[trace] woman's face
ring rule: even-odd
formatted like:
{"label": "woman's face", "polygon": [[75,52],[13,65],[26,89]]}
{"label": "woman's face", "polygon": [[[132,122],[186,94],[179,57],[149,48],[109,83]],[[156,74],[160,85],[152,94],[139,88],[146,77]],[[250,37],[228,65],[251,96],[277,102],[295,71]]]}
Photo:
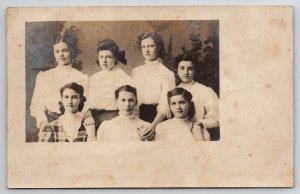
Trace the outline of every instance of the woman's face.
{"label": "woman's face", "polygon": [[100,66],[102,69],[103,70],[109,70],[113,67],[115,66],[115,62],[116,60],[114,54],[109,50],[100,50],[98,53],[98,58]]}
{"label": "woman's face", "polygon": [[129,115],[133,114],[135,110],[135,105],[136,107],[137,101],[135,95],[133,93],[125,91],[121,91],[117,100],[116,101],[117,106],[120,112],[121,113],[128,116]]}
{"label": "woman's face", "polygon": [[146,61],[153,61],[157,59],[158,52],[157,54],[157,52],[158,48],[155,42],[152,38],[148,37],[150,38],[143,39],[141,42],[141,46],[143,57],[144,57]]}
{"label": "woman's face", "polygon": [[180,79],[183,83],[189,83],[193,81],[194,79],[195,71],[193,63],[190,61],[181,61],[178,66],[177,72],[178,70],[178,75]]}
{"label": "woman's face", "polygon": [[189,102],[182,96],[184,95],[175,95],[170,98],[170,108],[172,112],[176,118],[185,118],[187,115],[188,110],[189,106]]}
{"label": "woman's face", "polygon": [[78,111],[78,107],[80,102],[80,95],[74,90],[69,88],[65,88],[62,95],[62,100],[61,98],[64,108],[65,108],[65,112],[72,113],[76,113]]}
{"label": "woman's face", "polygon": [[69,65],[71,61],[71,55],[70,50],[68,46],[65,42],[60,42],[58,43],[53,46],[54,50],[54,56],[58,65],[64,66],[65,65]]}

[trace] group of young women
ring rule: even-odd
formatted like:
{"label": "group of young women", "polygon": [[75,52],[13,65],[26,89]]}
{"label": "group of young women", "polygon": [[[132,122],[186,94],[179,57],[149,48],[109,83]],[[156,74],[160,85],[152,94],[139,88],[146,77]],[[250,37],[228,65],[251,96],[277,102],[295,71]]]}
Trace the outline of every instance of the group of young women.
{"label": "group of young women", "polygon": [[[175,58],[176,72],[172,72],[161,63],[165,53],[164,41],[157,32],[148,32],[139,37],[138,42],[145,60],[145,64],[134,68],[130,77],[119,67],[127,62],[124,51],[120,51],[119,47],[112,39],[103,39],[97,46],[98,57],[97,64],[101,67],[100,71],[89,78],[72,67],[72,62],[77,56],[76,48],[78,42],[74,41],[66,34],[56,39],[53,48],[57,66],[50,70],[38,74],[30,108],[31,115],[36,118],[37,125],[40,129],[39,136],[39,142],[63,142],[96,141],[170,141],[178,142],[187,141],[206,141],[210,139],[207,129],[219,126],[219,119],[218,98],[212,89],[194,81],[196,63],[193,56],[183,54]],[[179,77],[180,83],[176,87],[175,77]]]}

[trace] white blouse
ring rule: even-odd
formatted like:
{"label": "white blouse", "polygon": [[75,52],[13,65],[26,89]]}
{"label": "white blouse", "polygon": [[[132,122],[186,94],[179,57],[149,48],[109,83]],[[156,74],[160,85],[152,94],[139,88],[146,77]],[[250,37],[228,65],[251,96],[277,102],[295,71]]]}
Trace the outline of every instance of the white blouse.
{"label": "white blouse", "polygon": [[58,66],[54,68],[44,72],[40,72],[37,76],[34,90],[31,102],[30,108],[30,112],[32,116],[36,118],[37,122],[37,128],[42,121],[47,121],[47,118],[44,112],[46,106],[49,111],[60,113],[59,106],[59,101],[61,101],[61,97],[60,90],[63,86],[72,82],[76,82],[78,84],[83,86],[85,91],[84,90],[84,95],[86,98],[87,88],[88,76],[82,73],[76,69],[69,66]]}
{"label": "white blouse", "polygon": [[192,132],[192,128],[197,128],[197,130],[200,130],[200,127],[192,124],[194,123],[186,118],[182,119],[177,118],[173,118],[168,120],[167,120],[158,124],[156,128],[156,132],[155,141],[164,141],[181,143],[182,142],[192,142],[196,141],[196,139],[193,134]]}
{"label": "white blouse", "polygon": [[202,121],[205,126],[205,127],[209,128],[218,127],[219,125],[219,100],[217,96],[214,91],[210,88],[203,85],[197,82],[193,81],[193,82],[187,84],[183,83],[181,83],[177,86],[183,88],[189,91],[193,96],[193,101],[195,106],[195,110],[196,112],[194,117],[193,120],[198,122]]}
{"label": "white blouse", "polygon": [[112,69],[108,70],[103,70],[97,73],[90,77],[89,82],[88,90],[89,92],[89,108],[93,109],[106,110],[117,110],[117,107],[115,101],[115,90],[124,85],[130,85],[134,87],[134,82],[132,78],[128,76],[125,72],[116,65]]}
{"label": "white blouse", "polygon": [[103,122],[100,126],[97,132],[97,141],[102,141],[106,142],[115,141],[125,141],[129,142],[136,141],[141,141],[141,139],[138,132],[138,128],[149,125],[150,124],[140,119],[135,114],[131,114],[133,115],[127,116],[121,115],[110,120],[106,121]]}
{"label": "white blouse", "polygon": [[135,81],[137,87],[138,95],[138,99],[140,104],[158,104],[157,111],[162,113],[169,118],[171,114],[169,108],[167,97],[167,92],[171,90],[175,87],[175,78],[174,73],[164,66],[161,59],[157,59],[157,60],[149,62],[145,60],[145,64],[134,68],[132,72],[132,76]]}

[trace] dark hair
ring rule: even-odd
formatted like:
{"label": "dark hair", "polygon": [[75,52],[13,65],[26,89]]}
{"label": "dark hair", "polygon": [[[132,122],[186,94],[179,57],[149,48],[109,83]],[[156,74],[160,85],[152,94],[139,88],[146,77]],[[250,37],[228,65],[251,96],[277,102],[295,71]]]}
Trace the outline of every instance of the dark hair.
{"label": "dark hair", "polygon": [[[74,82],[67,84],[63,86],[60,90],[61,97],[63,97],[63,93],[66,88],[72,89],[73,90],[79,94],[80,98],[80,102],[78,107],[78,111],[81,112],[84,106],[84,103],[86,100],[85,96],[82,94],[84,94],[84,90],[83,86],[80,85]],[[61,113],[63,114],[65,110],[64,107],[61,107]]]}
{"label": "dark hair", "polygon": [[[170,101],[171,97],[178,95],[182,95],[183,96],[185,100],[187,100],[189,104],[189,108],[187,114],[188,119],[194,118],[193,117],[195,114],[195,108],[194,104],[192,100],[192,94],[188,91],[182,88],[178,87],[176,88],[175,88],[171,90],[167,93],[169,107],[170,105]],[[172,117],[174,116],[172,112]]]}
{"label": "dark hair", "polygon": [[178,85],[182,82],[181,81],[178,75],[178,67],[180,62],[185,61],[190,61],[193,65],[195,73],[195,75],[194,80],[198,78],[195,77],[199,76],[198,74],[199,70],[198,69],[197,60],[195,56],[191,54],[182,54],[177,56],[176,56],[174,60],[174,72],[176,80],[176,85]]}
{"label": "dark hair", "polygon": [[[114,40],[110,39],[104,39],[98,43],[97,46],[97,52],[104,50],[110,50],[113,54],[116,59],[117,60],[121,62],[125,65],[127,64],[127,60],[125,55],[125,51],[119,51],[119,47]],[[100,65],[99,60],[98,60],[95,62],[99,65]]]}
{"label": "dark hair", "polygon": [[72,60],[74,60],[79,55],[81,51],[78,48],[79,41],[77,35],[77,34],[79,30],[77,27],[73,26],[69,27],[71,28],[63,28],[61,32],[59,33],[58,34],[54,41],[54,45],[55,44],[62,42],[66,43],[67,44],[70,51],[70,55]]}
{"label": "dark hair", "polygon": [[149,38],[152,38],[156,44],[157,46],[157,57],[162,58],[160,59],[164,59],[166,55],[166,53],[163,39],[162,38],[157,32],[149,32],[145,33],[142,33],[142,34],[138,36],[137,45],[140,49],[142,40]]}
{"label": "dark hair", "polygon": [[119,94],[121,91],[125,91],[128,92],[133,93],[136,99],[136,104],[137,102],[137,92],[136,88],[133,87],[129,85],[122,85],[124,86],[120,86],[116,91],[115,89],[115,99],[117,100],[119,98]]}

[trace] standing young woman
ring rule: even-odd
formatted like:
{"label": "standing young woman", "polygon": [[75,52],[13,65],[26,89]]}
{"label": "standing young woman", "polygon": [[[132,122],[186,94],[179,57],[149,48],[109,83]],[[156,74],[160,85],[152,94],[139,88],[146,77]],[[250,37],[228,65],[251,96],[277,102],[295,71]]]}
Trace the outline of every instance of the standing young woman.
{"label": "standing young woman", "polygon": [[123,85],[133,85],[133,79],[126,74],[119,66],[121,64],[126,64],[127,62],[124,51],[122,52],[119,51],[119,47],[113,40],[109,39],[103,39],[98,45],[97,51],[98,53],[98,57],[97,64],[101,67],[101,71],[91,76],[89,80],[89,88],[88,86],[89,94],[89,107],[93,116],[95,121],[96,129],[98,128],[103,121],[112,119],[118,115],[118,110],[115,101],[114,93],[117,88]]}
{"label": "standing young woman", "polygon": [[140,117],[141,119],[151,123],[148,129],[149,133],[144,133],[146,134],[145,139],[151,140],[154,136],[155,128],[157,124],[161,122],[165,117],[169,118],[171,114],[168,106],[167,97],[167,92],[175,87],[175,78],[173,73],[162,64],[162,60],[165,54],[164,41],[158,33],[154,32],[150,32],[144,34],[139,37],[137,42],[141,49],[143,56],[145,60],[145,64],[134,68],[132,72],[132,76],[135,81],[136,86],[138,91],[138,99],[140,104],[139,111]]}
{"label": "standing young woman", "polygon": [[59,94],[60,88],[66,84],[73,82],[79,83],[81,85],[85,88],[87,87],[88,76],[83,74],[72,66],[79,52],[78,47],[78,40],[76,34],[77,28],[73,26],[68,29],[64,29],[62,33],[54,40],[53,50],[56,63],[56,67],[51,69],[44,72],[39,72],[36,79],[34,93],[31,101],[30,110],[31,115],[36,118],[36,124],[38,128],[43,121],[50,121],[56,118],[61,114],[59,102],[61,98]]}

